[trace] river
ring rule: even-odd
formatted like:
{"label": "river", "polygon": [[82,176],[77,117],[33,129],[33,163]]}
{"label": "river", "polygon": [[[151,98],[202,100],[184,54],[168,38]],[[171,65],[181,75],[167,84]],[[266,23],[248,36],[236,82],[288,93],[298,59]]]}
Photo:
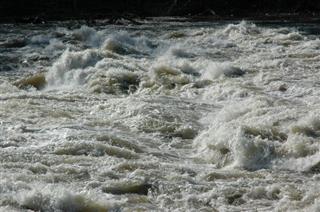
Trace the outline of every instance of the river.
{"label": "river", "polygon": [[320,61],[320,28],[317,24],[270,23],[238,21],[228,22],[215,22],[161,21],[155,20],[144,21],[142,25],[121,26],[70,21],[39,25],[23,24],[19,25],[5,24],[0,25],[0,211],[115,211],[320,211]]}

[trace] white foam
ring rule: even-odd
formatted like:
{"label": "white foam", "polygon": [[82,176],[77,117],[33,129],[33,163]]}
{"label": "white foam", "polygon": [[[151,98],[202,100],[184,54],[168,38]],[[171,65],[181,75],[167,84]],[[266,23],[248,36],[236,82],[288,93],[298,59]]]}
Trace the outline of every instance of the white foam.
{"label": "white foam", "polygon": [[205,69],[202,74],[202,77],[203,79],[214,80],[220,77],[225,76],[233,76],[241,75],[244,73],[241,69],[233,67],[231,64],[227,63],[209,63],[207,67]]}
{"label": "white foam", "polygon": [[73,36],[77,39],[84,42],[88,45],[94,47],[99,47],[103,41],[104,35],[103,37],[103,32],[97,32],[95,29],[84,25],[85,26],[81,26],[81,28],[73,32]]}
{"label": "white foam", "polygon": [[[262,27],[248,22],[233,24],[189,23],[159,23],[154,27],[154,21],[146,21],[146,25],[126,27],[99,24],[97,28],[84,26],[75,30],[39,28],[38,36],[30,39],[30,45],[13,45],[3,60],[12,65],[24,60],[23,54],[27,55],[28,61],[22,64],[20,70],[35,73],[46,69],[47,88],[40,90],[32,89],[22,90],[11,84],[17,80],[25,79],[28,75],[21,77],[20,73],[1,73],[0,96],[0,161],[0,210],[7,205],[16,210],[70,211],[74,210],[173,211],[199,211],[203,210],[240,211],[290,211],[317,210],[319,195],[317,190],[319,182],[320,147],[319,100],[319,42],[316,37],[292,28],[266,25]],[[10,40],[9,35],[0,34],[0,40]]]}
{"label": "white foam", "polygon": [[49,87],[54,87],[61,86],[65,87],[84,84],[88,75],[88,72],[90,72],[90,67],[92,67],[102,58],[100,54],[97,50],[87,50],[79,52],[73,52],[67,49],[56,62],[55,62],[46,75],[46,79]]}

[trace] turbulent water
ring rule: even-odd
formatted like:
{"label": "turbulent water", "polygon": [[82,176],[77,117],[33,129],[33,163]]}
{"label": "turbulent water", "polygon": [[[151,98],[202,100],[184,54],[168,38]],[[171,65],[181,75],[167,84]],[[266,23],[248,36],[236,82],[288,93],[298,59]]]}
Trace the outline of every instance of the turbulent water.
{"label": "turbulent water", "polygon": [[53,23],[45,25],[0,25],[0,211],[91,211],[95,212],[112,211],[320,211],[320,26],[310,24],[276,24],[241,22],[202,23],[149,21],[137,26],[120,26],[75,22]]}

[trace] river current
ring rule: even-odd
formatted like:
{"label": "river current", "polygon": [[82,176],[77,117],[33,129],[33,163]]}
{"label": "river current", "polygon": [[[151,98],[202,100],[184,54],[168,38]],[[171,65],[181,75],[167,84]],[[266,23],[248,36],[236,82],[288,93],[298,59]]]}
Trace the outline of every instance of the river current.
{"label": "river current", "polygon": [[60,22],[41,25],[0,25],[0,211],[58,211],[62,212],[147,211],[320,211],[320,26],[313,24],[235,22],[197,23],[153,20],[145,22],[141,25],[115,26],[102,23]]}

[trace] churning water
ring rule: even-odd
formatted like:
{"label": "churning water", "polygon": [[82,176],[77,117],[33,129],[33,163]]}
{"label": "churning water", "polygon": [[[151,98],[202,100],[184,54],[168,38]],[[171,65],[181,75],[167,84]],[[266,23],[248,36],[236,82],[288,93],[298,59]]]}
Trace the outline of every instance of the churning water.
{"label": "churning water", "polygon": [[0,211],[95,211],[99,212],[108,211],[320,211],[320,53],[319,26],[310,24],[295,26],[291,24],[217,23],[160,22],[150,21],[138,26],[116,26],[97,23],[89,27],[78,22],[53,23],[46,25],[0,25]]}

